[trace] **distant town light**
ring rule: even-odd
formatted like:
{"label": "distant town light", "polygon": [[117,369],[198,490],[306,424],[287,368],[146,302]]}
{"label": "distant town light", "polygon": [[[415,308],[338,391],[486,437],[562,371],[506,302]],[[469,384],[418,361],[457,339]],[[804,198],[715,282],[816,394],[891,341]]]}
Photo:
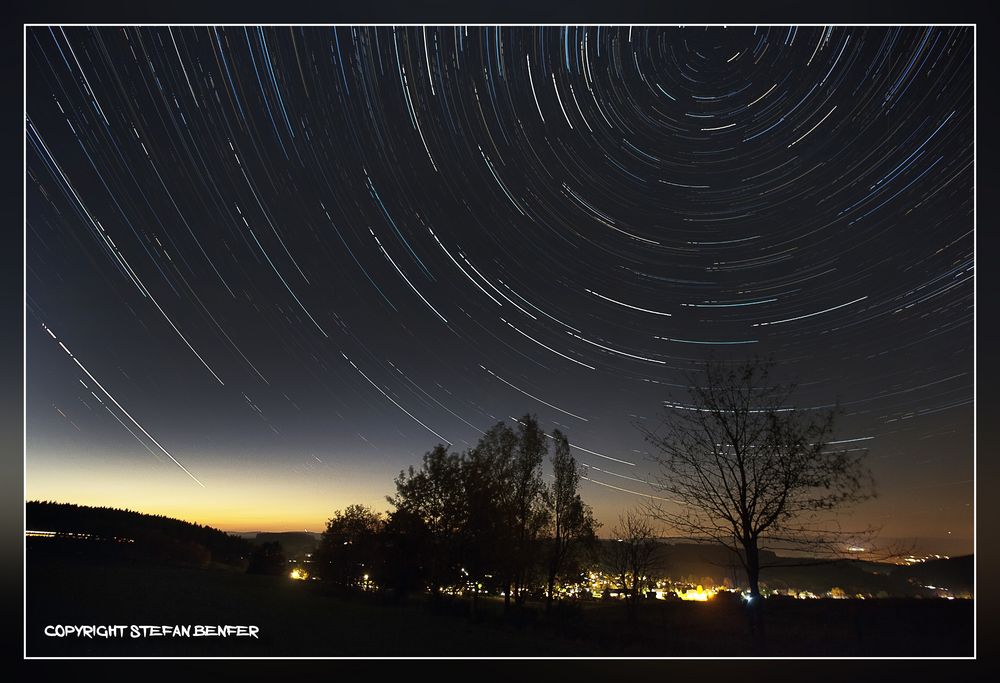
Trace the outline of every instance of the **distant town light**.
{"label": "distant town light", "polygon": [[698,585],[695,589],[688,589],[685,591],[677,590],[676,593],[682,600],[691,601],[696,601],[705,602],[712,598],[716,595],[716,591],[711,589],[705,590],[702,585]]}

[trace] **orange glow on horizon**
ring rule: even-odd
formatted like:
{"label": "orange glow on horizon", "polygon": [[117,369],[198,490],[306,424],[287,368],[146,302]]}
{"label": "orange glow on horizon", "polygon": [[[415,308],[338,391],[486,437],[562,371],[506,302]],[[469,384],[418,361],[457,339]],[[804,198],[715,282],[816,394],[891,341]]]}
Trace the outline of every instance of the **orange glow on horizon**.
{"label": "orange glow on horizon", "polygon": [[29,454],[25,482],[25,500],[51,501],[86,506],[126,509],[145,514],[160,515],[231,532],[323,531],[329,518],[338,510],[355,503],[367,504],[377,510],[388,509],[384,496],[390,493],[392,478],[373,473],[351,478],[310,477],[285,471],[269,473],[209,465],[198,468],[199,477],[207,486],[201,488],[163,468],[161,463],[141,461],[126,464],[78,458],[72,463],[52,468],[41,454]]}

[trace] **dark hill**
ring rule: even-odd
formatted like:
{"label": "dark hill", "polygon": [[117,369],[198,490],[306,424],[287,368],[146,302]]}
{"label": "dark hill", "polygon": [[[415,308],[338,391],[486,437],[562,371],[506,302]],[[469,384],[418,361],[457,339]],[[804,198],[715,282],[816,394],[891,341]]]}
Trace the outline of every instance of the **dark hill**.
{"label": "dark hill", "polygon": [[274,542],[280,543],[286,557],[290,559],[303,559],[316,550],[319,541],[317,535],[310,532],[258,532],[254,538],[254,544],[260,544]]}
{"label": "dark hill", "polygon": [[37,552],[49,552],[98,559],[117,559],[203,566],[218,564],[243,567],[254,546],[248,541],[213,528],[159,515],[150,515],[123,509],[83,506],[64,503],[28,501],[25,508],[26,530],[41,532],[56,532],[53,537],[28,535],[29,548]]}
{"label": "dark hill", "polygon": [[893,577],[918,586],[934,586],[939,589],[943,588],[952,593],[972,593],[974,581],[974,555],[966,555],[958,557],[935,559],[914,565],[898,567],[893,573]]}

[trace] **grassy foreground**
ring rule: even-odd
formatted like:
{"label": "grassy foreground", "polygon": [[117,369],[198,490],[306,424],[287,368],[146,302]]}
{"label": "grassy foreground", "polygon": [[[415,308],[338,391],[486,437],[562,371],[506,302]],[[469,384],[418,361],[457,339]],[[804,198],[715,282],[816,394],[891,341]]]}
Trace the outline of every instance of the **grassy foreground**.
{"label": "grassy foreground", "polygon": [[[530,605],[520,620],[504,619],[500,601],[484,601],[477,620],[468,618],[466,603],[457,602],[434,607],[419,595],[404,605],[385,604],[372,594],[346,598],[333,593],[320,582],[293,581],[285,577],[254,576],[226,570],[101,563],[36,556],[29,552],[27,582],[27,656],[550,656],[753,656],[742,609],[736,604],[651,601],[643,606],[636,624],[628,624],[623,604],[596,602],[565,606],[546,619],[540,605]],[[767,655],[782,656],[971,656],[973,639],[973,601],[917,600],[767,600]],[[46,637],[42,630],[49,624],[238,624],[259,626],[260,638],[66,638]]]}

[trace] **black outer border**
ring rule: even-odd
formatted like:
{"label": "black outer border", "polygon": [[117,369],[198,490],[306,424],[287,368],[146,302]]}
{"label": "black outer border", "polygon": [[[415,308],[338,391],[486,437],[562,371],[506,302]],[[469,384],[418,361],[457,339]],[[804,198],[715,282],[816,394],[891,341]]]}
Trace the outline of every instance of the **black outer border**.
{"label": "black outer border", "polygon": [[[0,44],[5,109],[2,150],[5,201],[0,204],[0,305],[0,552],[0,604],[3,608],[3,653],[44,680],[60,673],[82,674],[76,662],[23,660],[23,233],[23,48],[24,24],[270,23],[610,23],[661,24],[738,23],[976,24],[977,44],[977,113],[984,112],[976,131],[977,151],[985,164],[976,164],[977,186],[990,196],[1000,181],[1000,172],[991,159],[999,131],[992,117],[998,99],[989,58],[997,24],[989,20],[988,5],[962,0],[932,4],[898,0],[839,0],[825,4],[785,0],[751,2],[732,0],[634,0],[557,2],[516,0],[442,1],[391,0],[350,4],[334,0],[179,0],[144,3],[140,0],[102,0],[98,3],[48,0],[16,0],[4,18],[4,34]],[[977,234],[977,248],[988,268],[977,274],[977,322],[977,660],[685,661],[676,660],[542,661],[537,660],[471,661],[303,661],[261,660],[88,661],[86,676],[105,669],[117,679],[121,668],[134,669],[139,676],[222,680],[264,678],[281,680],[308,664],[329,680],[379,679],[387,665],[409,675],[512,676],[531,680],[537,677],[590,675],[604,679],[673,677],[698,681],[705,678],[748,679],[793,676],[811,681],[904,678],[908,680],[966,679],[976,669],[989,667],[995,657],[997,593],[992,581],[1000,568],[997,549],[1000,538],[991,520],[999,519],[995,489],[1000,460],[994,453],[1000,422],[991,418],[1000,411],[1000,393],[992,389],[997,363],[992,343],[1000,326],[993,313],[993,293],[1000,291],[990,259],[996,252],[997,233],[988,217]]]}

